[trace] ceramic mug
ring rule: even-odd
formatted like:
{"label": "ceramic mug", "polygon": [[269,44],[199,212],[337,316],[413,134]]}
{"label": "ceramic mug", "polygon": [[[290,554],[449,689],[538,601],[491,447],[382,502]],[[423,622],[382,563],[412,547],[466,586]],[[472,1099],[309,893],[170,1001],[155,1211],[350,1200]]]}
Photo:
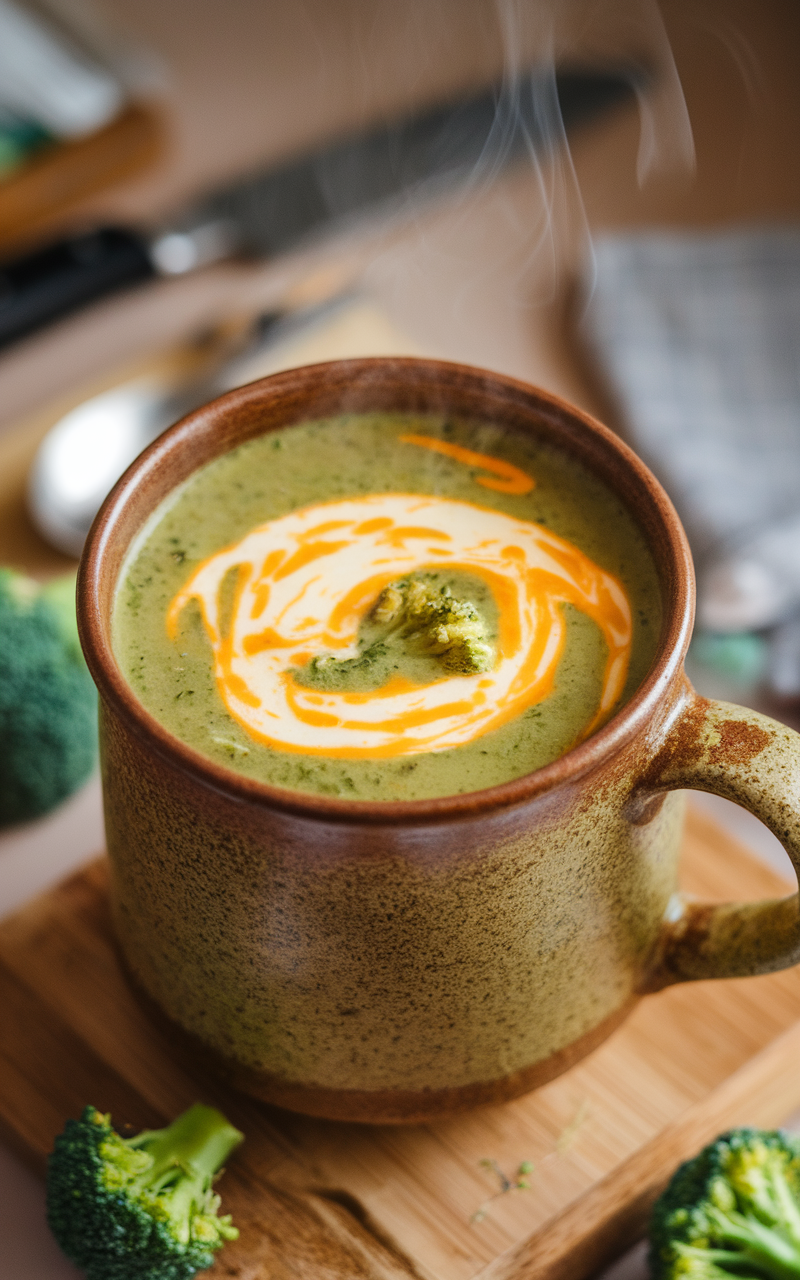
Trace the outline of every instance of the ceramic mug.
{"label": "ceramic mug", "polygon": [[[452,364],[412,358],[336,362],[288,371],[233,391],[182,420],[142,454],[111,493],[93,528],[79,575],[79,621],[86,658],[100,692],[102,767],[114,918],[124,960],[136,987],[238,1086],[272,1103],[317,1116],[374,1122],[418,1122],[520,1094],[556,1076],[610,1035],[642,995],[676,982],[767,973],[800,961],[798,898],[722,906],[684,902],[676,891],[684,787],[711,791],[742,804],[771,828],[800,867],[800,736],[755,712],[696,696],[682,670],[693,618],[693,572],[685,536],[667,496],[637,457],[609,430],[563,401],[507,377]],[[114,590],[127,549],[154,508],[195,469],[249,438],[293,423],[347,411],[444,411],[536,434],[579,459],[611,487],[637,519],[656,561],[663,598],[664,627],[652,669],[635,695],[601,730],[552,764],[526,776],[476,793],[408,802],[355,802],[280,790],[224,770],[174,738],[140,705],[117,666],[109,639]]]}

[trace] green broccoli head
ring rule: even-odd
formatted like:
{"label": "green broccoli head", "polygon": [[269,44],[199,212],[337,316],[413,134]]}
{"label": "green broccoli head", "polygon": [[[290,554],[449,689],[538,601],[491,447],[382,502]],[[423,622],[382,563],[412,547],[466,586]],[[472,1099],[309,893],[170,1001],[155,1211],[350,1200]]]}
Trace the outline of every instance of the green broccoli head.
{"label": "green broccoli head", "polygon": [[788,1280],[800,1277],[800,1140],[782,1132],[740,1128],[721,1135],[691,1160],[680,1166],[654,1208],[650,1228],[650,1264],[654,1280],[729,1280],[730,1276],[755,1280]]}
{"label": "green broccoli head", "polygon": [[83,659],[78,641],[74,599],[74,575],[56,580],[44,587],[7,568],[0,569],[0,740],[4,745],[0,757],[0,827],[44,814],[72,793],[89,775],[96,759],[96,692]]}
{"label": "green broccoli head", "polygon": [[214,1109],[197,1103],[164,1129],[144,1131],[132,1138],[122,1138],[111,1126],[110,1117],[87,1105],[80,1120],[68,1120],[49,1158],[47,1180],[47,1217],[51,1230],[66,1256],[85,1271],[89,1280],[186,1280],[213,1264],[214,1255],[226,1241],[238,1237],[229,1215],[218,1217],[220,1198],[212,1190],[213,1177],[244,1136]]}
{"label": "green broccoli head", "polygon": [[488,642],[485,622],[472,602],[455,599],[447,586],[437,586],[427,574],[407,577],[391,584],[383,590],[372,612],[372,619],[379,624],[388,624],[392,630],[399,629],[426,651],[441,658],[444,668],[459,674],[473,674],[489,670],[495,663],[495,652]]}

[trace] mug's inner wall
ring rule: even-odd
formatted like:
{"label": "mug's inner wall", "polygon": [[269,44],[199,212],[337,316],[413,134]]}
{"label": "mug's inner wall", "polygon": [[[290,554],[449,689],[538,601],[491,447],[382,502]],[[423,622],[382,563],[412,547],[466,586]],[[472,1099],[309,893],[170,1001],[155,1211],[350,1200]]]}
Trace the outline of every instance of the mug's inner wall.
{"label": "mug's inner wall", "polygon": [[170,492],[206,463],[254,437],[292,424],[347,412],[396,411],[415,413],[451,413],[462,417],[489,421],[537,437],[573,456],[598,475],[631,512],[649,544],[660,580],[665,622],[654,667],[676,648],[690,603],[686,571],[686,545],[669,504],[647,471],[614,436],[573,409],[510,379],[435,362],[408,360],[351,361],[291,371],[235,391],[197,412],[162,437],[132,468],[108,500],[93,536],[82,571],[83,631],[89,661],[98,683],[142,726],[149,718],[118,671],[110,646],[110,617],[115,588],[128,548],[150,515]]}

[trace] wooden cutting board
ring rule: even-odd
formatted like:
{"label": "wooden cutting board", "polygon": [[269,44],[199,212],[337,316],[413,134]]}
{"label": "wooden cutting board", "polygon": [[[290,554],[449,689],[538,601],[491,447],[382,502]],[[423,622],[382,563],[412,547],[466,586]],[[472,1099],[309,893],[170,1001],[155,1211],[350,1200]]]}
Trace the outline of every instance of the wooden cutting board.
{"label": "wooden cutting board", "polygon": [[[590,1274],[641,1233],[649,1206],[676,1164],[726,1126],[743,1123],[773,1126],[800,1105],[800,969],[760,978],[679,987],[648,998],[617,1033],[589,1058],[549,1085],[521,1099],[422,1128],[372,1128],[302,1118],[252,1101],[217,1083],[150,1024],[126,985],[116,959],[109,918],[106,863],[99,860],[0,924],[0,1129],[39,1172],[57,1131],[88,1102],[137,1128],[163,1123],[197,1099],[217,1104],[248,1136],[220,1184],[224,1202],[242,1231],[207,1275],[253,1280],[577,1280]],[[760,897],[785,892],[787,885],[706,818],[692,814],[685,833],[684,886],[707,898]],[[528,1189],[501,1191],[498,1170],[513,1182],[522,1163],[532,1163]]]}

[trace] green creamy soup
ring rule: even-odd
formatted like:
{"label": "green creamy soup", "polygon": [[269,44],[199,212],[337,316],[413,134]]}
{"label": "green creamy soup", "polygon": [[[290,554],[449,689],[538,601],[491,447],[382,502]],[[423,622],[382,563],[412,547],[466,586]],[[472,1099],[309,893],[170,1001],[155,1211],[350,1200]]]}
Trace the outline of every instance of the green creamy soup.
{"label": "green creamy soup", "polygon": [[133,544],[120,576],[112,622],[113,647],[122,671],[142,704],[174,735],[220,766],[278,787],[356,800],[411,800],[469,792],[509,781],[556,760],[612,715],[639,687],[654,657],[662,621],[656,569],[637,524],[614,493],[576,461],[525,434],[444,416],[374,413],[303,423],[247,442],[197,471],[159,507]]}

